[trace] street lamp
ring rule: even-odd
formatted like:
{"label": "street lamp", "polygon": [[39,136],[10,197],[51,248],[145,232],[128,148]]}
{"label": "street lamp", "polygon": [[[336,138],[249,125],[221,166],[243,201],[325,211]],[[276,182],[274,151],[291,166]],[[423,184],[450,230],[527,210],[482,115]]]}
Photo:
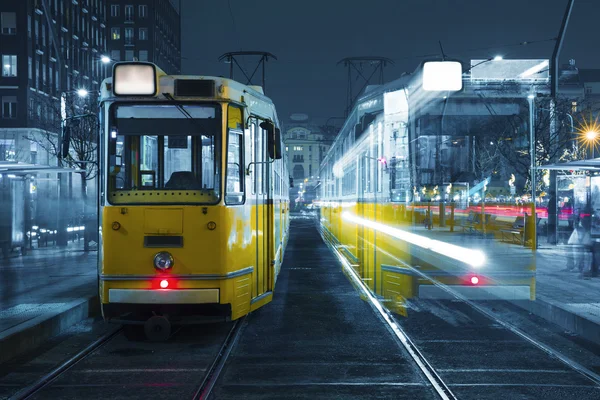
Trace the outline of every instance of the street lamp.
{"label": "street lamp", "polygon": [[585,137],[585,139],[588,143],[592,150],[592,158],[595,158],[595,149],[598,138],[599,137],[600,133],[594,130],[589,130],[584,133]]}
{"label": "street lamp", "polygon": [[85,88],[81,88],[77,90],[77,93],[79,97],[84,98],[88,96],[89,92]]}
{"label": "street lamp", "polygon": [[100,59],[102,63],[107,64],[111,62],[111,60],[108,56],[104,55],[102,55]]}

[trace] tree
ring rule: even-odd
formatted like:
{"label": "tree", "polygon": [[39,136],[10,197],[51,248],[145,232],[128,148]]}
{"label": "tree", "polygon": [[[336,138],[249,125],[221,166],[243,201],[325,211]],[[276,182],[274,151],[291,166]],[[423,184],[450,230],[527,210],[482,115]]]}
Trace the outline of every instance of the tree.
{"label": "tree", "polygon": [[[65,157],[61,157],[61,143],[59,143],[59,133],[62,129],[62,123],[61,100],[54,97],[41,95],[36,96],[33,109],[30,109],[30,119],[32,124],[38,128],[37,132],[29,134],[26,138],[30,141],[35,143],[48,154],[48,162],[57,162],[57,166],[65,166],[78,169],[80,178],[80,205],[76,208],[80,211],[70,215],[71,220],[83,218],[84,222],[96,219],[91,217],[95,211],[95,207],[90,207],[90,200],[88,196],[88,181],[95,179],[97,175],[97,158],[99,125],[97,114],[97,104],[85,98],[79,98],[75,93],[67,93],[64,97],[65,122],[64,126],[70,133],[69,154]],[[84,244],[87,250],[88,242],[87,237]],[[88,234],[88,228],[84,233]]]}

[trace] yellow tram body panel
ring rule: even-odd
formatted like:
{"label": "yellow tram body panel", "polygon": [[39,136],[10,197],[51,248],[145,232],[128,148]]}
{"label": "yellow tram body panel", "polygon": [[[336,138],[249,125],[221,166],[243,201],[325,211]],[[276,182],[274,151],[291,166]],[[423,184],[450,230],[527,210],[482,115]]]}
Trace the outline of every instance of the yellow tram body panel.
{"label": "yellow tram body panel", "polygon": [[[484,291],[497,292],[499,296],[511,296],[515,299],[526,299],[535,300],[535,258],[525,269],[521,266],[506,267],[500,272],[491,268],[471,269],[457,263],[449,263],[440,256],[435,255],[428,259],[424,259],[415,254],[415,246],[371,227],[347,220],[344,215],[357,216],[366,221],[373,221],[384,226],[414,232],[411,220],[404,219],[401,215],[401,207],[393,203],[366,203],[348,201],[344,202],[323,202],[320,209],[321,227],[327,238],[331,241],[372,291],[386,301],[391,309],[401,314],[406,314],[405,302],[413,298],[421,297],[427,294],[439,284],[445,285],[451,290],[471,289],[468,278],[477,275],[485,286]],[[417,231],[421,236],[426,237],[427,233]],[[467,292],[467,299],[471,293]]]}
{"label": "yellow tram body panel", "polygon": [[[281,256],[269,265],[257,266],[257,241],[263,233],[256,229],[257,208],[267,209],[266,205],[247,205],[235,207],[211,206],[108,206],[103,208],[103,257],[101,261],[100,290],[102,304],[110,303],[110,289],[159,290],[159,282],[164,279],[169,280],[169,290],[218,289],[218,304],[231,304],[231,318],[235,319],[271,301],[274,284],[273,279],[280,266],[283,248],[287,239],[286,231],[282,231],[283,237],[273,239],[280,248]],[[158,251],[169,251],[174,257],[174,265],[167,274],[156,271],[152,260]],[[179,248],[145,246],[145,237],[171,238],[180,236],[184,245]],[[285,202],[280,209],[285,210]]]}

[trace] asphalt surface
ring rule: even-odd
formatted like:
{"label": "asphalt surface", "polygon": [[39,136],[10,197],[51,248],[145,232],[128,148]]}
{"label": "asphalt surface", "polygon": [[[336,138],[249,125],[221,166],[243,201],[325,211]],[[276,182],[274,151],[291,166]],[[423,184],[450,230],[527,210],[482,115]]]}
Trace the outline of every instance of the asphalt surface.
{"label": "asphalt surface", "polygon": [[321,240],[312,219],[300,220],[294,219],[291,226],[289,243],[276,288],[273,302],[250,315],[248,323],[230,357],[213,392],[213,399],[313,399],[317,398],[338,399],[430,399],[436,396],[422,375],[367,303],[363,302],[341,271],[338,261]]}

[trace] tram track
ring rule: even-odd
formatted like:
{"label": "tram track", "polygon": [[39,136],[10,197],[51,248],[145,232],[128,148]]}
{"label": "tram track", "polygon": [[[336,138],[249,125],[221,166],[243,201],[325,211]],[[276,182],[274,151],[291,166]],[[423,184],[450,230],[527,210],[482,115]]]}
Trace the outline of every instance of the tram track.
{"label": "tram track", "polygon": [[35,382],[16,393],[10,399],[19,400],[29,399],[50,385],[59,377],[67,372],[72,367],[91,354],[97,349],[109,342],[112,338],[119,334],[124,329],[122,327],[106,333],[86,347],[64,362],[42,377]]}
{"label": "tram track", "polygon": [[321,228],[317,227],[323,240],[334,254],[336,255],[346,274],[351,280],[356,289],[360,290],[362,294],[374,311],[381,319],[400,344],[407,352],[418,367],[437,395],[444,400],[456,400],[457,398],[435,369],[429,362],[399,324],[396,323],[393,316],[374,296],[343,255],[326,236]]}
{"label": "tram track", "polygon": [[16,400],[58,397],[68,399],[89,398],[107,398],[114,397],[116,392],[121,396],[129,391],[127,398],[148,398],[146,390],[154,395],[163,390],[162,396],[201,399],[208,398],[231,351],[241,333],[246,316],[231,323],[199,326],[187,326],[174,332],[168,342],[129,341],[125,338],[124,329],[120,327],[104,334],[28,386],[24,387],[9,398]]}
{"label": "tram track", "polygon": [[[341,252],[316,224],[324,241],[339,260],[346,274],[365,299],[382,319],[421,370],[439,397],[443,399],[469,398],[473,388],[482,387],[495,388],[491,391],[512,388],[518,391],[555,389],[562,390],[579,390],[589,395],[591,393],[600,394],[600,375],[555,348],[516,326],[496,316],[487,308],[461,296],[439,282],[435,283],[454,296],[455,301],[469,309],[460,311],[466,319],[477,318],[487,321],[487,326],[481,322],[482,328],[472,329],[458,326],[453,333],[448,333],[448,327],[435,330],[436,334],[442,333],[442,339],[422,340],[421,335],[427,336],[435,324],[431,315],[421,318],[429,321],[420,327],[421,331],[414,328],[416,317],[404,321],[398,319],[380,303]],[[462,345],[466,352],[479,341],[492,348],[501,347],[507,343],[516,344],[514,348],[519,348],[544,365],[551,365],[551,368],[537,368],[531,364],[528,368],[490,368],[485,358],[478,361],[476,357],[468,362],[468,368],[450,367],[454,363],[461,364],[449,356],[447,361],[433,350],[442,346],[452,346],[455,352],[460,353]],[[517,374],[537,377],[541,375],[558,376],[563,380],[545,382],[543,377],[541,383],[527,383],[521,378],[515,382],[513,376]],[[511,341],[482,339],[489,328],[502,330],[501,336],[515,338]],[[439,312],[437,304],[430,304],[431,310],[421,310],[423,314],[430,311],[433,316]],[[420,270],[394,257],[404,267],[413,270],[422,275]],[[444,311],[449,315],[457,312],[455,303],[452,308]],[[521,355],[505,351],[506,355],[513,359],[517,358]],[[446,334],[454,337],[447,340],[443,338]],[[579,375],[582,379],[577,379],[574,375]],[[417,314],[414,309],[411,314]]]}

